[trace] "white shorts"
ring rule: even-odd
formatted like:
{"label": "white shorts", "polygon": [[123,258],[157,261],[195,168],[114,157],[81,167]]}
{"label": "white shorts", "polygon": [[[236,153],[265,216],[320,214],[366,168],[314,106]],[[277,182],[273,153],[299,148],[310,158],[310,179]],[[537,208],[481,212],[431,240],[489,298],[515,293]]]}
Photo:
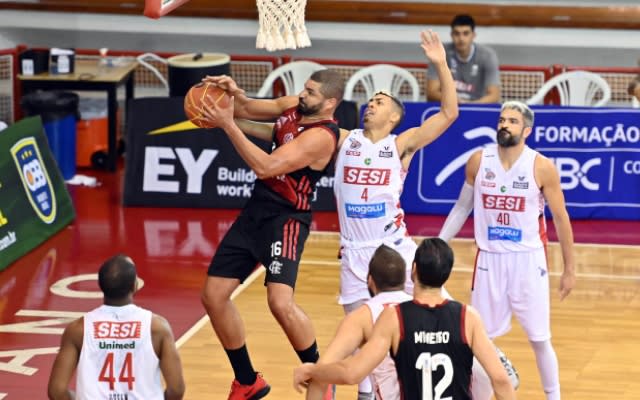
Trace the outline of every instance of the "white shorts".
{"label": "white shorts", "polygon": [[341,258],[341,276],[339,304],[343,305],[355,303],[360,300],[366,300],[370,298],[367,286],[367,279],[369,262],[378,246],[383,243],[391,247],[400,253],[405,260],[406,266],[407,276],[405,284],[405,291],[409,294],[413,295],[413,283],[411,279],[411,271],[417,245],[411,237],[403,237],[392,243],[380,241],[378,245],[365,244],[361,247],[355,245],[345,246],[340,250]]}
{"label": "white shorts", "polygon": [[494,253],[478,251],[473,277],[471,302],[472,306],[478,310],[490,339],[506,334],[511,328],[511,318],[513,312],[531,341],[544,341],[551,338],[550,320],[549,279],[545,249],[541,248],[528,252]]}

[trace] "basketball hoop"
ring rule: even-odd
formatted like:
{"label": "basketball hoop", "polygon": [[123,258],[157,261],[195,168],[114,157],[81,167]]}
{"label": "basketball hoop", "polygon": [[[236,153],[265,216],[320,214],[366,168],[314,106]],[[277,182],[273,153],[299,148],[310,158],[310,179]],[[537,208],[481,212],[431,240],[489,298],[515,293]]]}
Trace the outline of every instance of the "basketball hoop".
{"label": "basketball hoop", "polygon": [[305,25],[305,11],[307,0],[256,0],[259,16],[259,29],[256,40],[256,48],[263,48],[269,51],[300,48],[312,46]]}
{"label": "basketball hoop", "polygon": [[181,5],[189,1],[190,0],[145,0],[144,15],[150,18],[157,19],[167,14],[175,9]]}

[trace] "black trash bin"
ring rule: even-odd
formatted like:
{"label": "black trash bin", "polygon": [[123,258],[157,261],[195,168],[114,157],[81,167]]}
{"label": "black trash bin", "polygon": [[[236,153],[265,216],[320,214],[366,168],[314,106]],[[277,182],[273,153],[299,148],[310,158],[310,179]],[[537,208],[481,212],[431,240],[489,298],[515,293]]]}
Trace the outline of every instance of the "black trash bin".
{"label": "black trash bin", "polygon": [[65,180],[71,179],[76,174],[76,125],[79,113],[78,108],[79,99],[78,95],[72,92],[56,91],[38,91],[23,95],[21,102],[22,110],[25,116],[31,116],[40,115],[42,119],[50,148]]}

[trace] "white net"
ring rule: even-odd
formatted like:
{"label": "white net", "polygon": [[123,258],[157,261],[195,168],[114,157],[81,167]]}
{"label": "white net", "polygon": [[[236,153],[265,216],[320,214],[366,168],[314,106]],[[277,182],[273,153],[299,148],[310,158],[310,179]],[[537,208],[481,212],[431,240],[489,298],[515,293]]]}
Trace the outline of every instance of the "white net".
{"label": "white net", "polygon": [[259,29],[256,41],[256,48],[263,48],[269,51],[300,48],[312,46],[305,25],[305,11],[307,0],[256,0],[259,16]]}

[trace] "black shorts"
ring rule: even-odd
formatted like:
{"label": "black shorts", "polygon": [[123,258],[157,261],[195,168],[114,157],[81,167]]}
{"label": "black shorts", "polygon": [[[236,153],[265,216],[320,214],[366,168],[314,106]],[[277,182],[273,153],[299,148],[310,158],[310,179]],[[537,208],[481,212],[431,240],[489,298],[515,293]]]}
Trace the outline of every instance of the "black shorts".
{"label": "black shorts", "polygon": [[259,262],[266,267],[266,273],[265,282],[273,282],[286,284],[294,288],[296,282],[299,263],[309,231],[310,212],[297,213],[285,212],[275,214],[271,212],[261,212],[254,207],[250,209],[244,209],[221,241],[208,269],[208,275],[221,277],[236,278],[243,282],[253,271]]}

